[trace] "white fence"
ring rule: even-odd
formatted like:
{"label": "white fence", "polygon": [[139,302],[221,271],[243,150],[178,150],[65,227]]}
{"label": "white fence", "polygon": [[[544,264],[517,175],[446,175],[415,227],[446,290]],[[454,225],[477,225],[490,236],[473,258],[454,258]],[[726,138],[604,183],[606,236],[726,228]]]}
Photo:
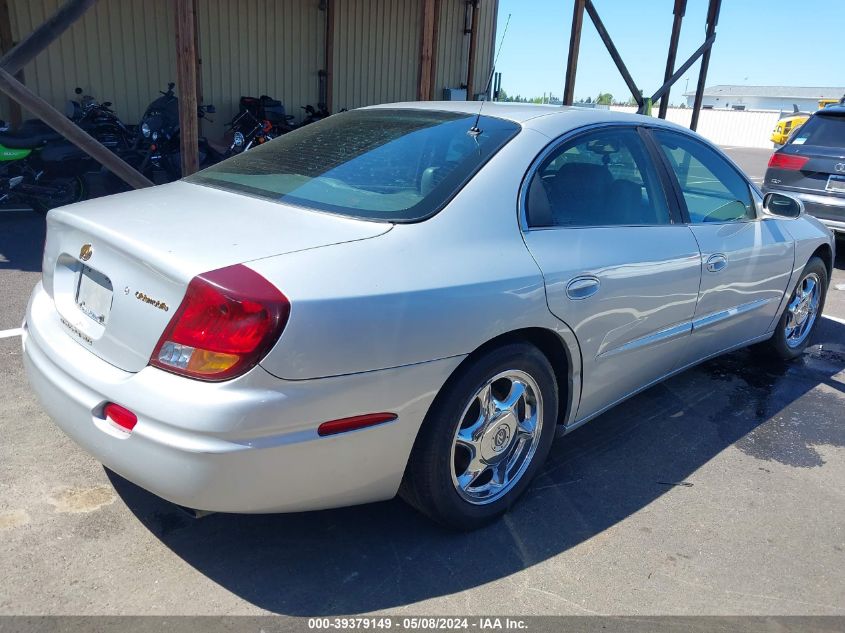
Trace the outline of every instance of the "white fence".
{"label": "white fence", "polygon": [[[728,146],[766,148],[770,150],[773,146],[770,136],[780,116],[778,112],[766,111],[746,111],[701,109],[697,132],[709,140],[719,145]],[[692,114],[692,108],[668,108],[666,119],[688,128]],[[611,106],[611,110],[623,112],[636,112],[636,107],[618,106]],[[657,115],[657,106],[654,106],[653,113]]]}

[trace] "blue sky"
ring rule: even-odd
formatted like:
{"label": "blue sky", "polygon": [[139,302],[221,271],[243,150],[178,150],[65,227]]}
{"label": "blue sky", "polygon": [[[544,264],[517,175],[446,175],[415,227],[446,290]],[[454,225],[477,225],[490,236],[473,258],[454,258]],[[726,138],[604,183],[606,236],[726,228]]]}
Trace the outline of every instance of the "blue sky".
{"label": "blue sky", "polygon": [[[707,85],[722,84],[829,86],[845,86],[845,66],[833,51],[841,50],[845,33],[845,0],[723,0],[707,81]],[[572,15],[573,0],[500,0],[496,44],[498,48],[509,12],[511,20],[497,68],[502,74],[502,87],[510,95],[537,96],[550,92],[558,97],[562,95]],[[673,17],[673,0],[592,0],[638,86],[649,96],[662,84]],[[586,13],[575,92],[576,99],[596,96],[601,92],[610,92],[616,99],[627,100],[630,94]],[[680,38],[677,65],[681,64],[703,43],[707,0],[689,0]],[[689,76],[689,90],[695,90],[699,66],[697,62],[673,88],[671,101],[679,104]]]}

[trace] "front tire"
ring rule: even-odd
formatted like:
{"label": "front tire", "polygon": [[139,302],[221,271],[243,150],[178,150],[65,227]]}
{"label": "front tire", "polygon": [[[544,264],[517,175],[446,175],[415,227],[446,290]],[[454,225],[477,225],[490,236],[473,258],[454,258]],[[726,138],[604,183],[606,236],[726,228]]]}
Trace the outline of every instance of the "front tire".
{"label": "front tire", "polygon": [[799,357],[807,346],[816,328],[824,306],[828,284],[828,272],[824,263],[819,257],[812,257],[806,265],[777,325],[774,335],[765,345],[768,351],[782,360],[791,360]]}
{"label": "front tire", "polygon": [[528,486],[545,460],[554,438],[558,411],[558,387],[553,370],[547,358],[534,346],[526,343],[513,343],[483,353],[458,371],[442,389],[425,419],[412,452],[400,492],[402,498],[435,521],[454,529],[471,530],[483,526],[507,511]]}

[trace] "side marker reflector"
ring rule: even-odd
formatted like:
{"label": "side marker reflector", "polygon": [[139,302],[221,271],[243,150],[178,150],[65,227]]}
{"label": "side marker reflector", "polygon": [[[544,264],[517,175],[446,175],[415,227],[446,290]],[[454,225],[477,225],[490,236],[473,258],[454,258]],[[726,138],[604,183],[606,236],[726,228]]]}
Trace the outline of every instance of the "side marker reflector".
{"label": "side marker reflector", "polygon": [[325,422],[319,425],[317,433],[321,436],[327,436],[356,430],[396,420],[398,416],[393,413],[372,413]]}

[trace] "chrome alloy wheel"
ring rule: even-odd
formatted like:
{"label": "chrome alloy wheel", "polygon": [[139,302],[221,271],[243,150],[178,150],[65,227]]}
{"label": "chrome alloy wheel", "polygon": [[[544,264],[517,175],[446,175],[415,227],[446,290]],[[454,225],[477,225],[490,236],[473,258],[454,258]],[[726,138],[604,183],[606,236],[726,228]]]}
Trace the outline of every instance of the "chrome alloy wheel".
{"label": "chrome alloy wheel", "polygon": [[817,273],[809,273],[799,284],[792,299],[787,307],[787,317],[785,329],[785,337],[787,345],[792,348],[800,346],[809,334],[817,317],[821,294],[821,283]]}
{"label": "chrome alloy wheel", "polygon": [[486,382],[471,399],[465,408],[452,443],[451,458],[453,483],[460,497],[470,503],[478,505],[490,503],[500,498],[515,486],[530,464],[541,438],[543,418],[542,396],[536,381],[527,373],[517,370],[508,370],[498,374]]}

